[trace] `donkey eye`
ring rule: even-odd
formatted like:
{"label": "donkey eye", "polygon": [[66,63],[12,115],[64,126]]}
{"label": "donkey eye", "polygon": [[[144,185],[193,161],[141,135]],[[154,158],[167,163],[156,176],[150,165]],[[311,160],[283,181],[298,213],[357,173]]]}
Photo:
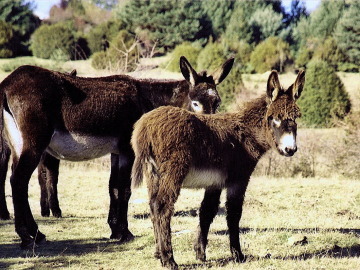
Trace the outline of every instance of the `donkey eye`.
{"label": "donkey eye", "polygon": [[193,101],[192,103],[194,107],[198,107],[199,105],[200,104],[196,101]]}

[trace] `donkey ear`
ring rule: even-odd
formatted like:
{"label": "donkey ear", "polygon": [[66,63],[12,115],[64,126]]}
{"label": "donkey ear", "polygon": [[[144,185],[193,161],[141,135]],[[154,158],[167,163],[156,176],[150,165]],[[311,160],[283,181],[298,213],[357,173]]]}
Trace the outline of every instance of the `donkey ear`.
{"label": "donkey ear", "polygon": [[220,84],[227,76],[231,70],[234,62],[234,57],[231,57],[220,67],[212,74],[214,81],[216,85]]}
{"label": "donkey ear", "polygon": [[185,79],[186,80],[193,86],[195,86],[195,85],[198,80],[198,75],[194,69],[192,67],[188,61],[184,56],[181,56],[180,59],[180,68],[181,72]]}
{"label": "donkey ear", "polygon": [[300,70],[298,74],[294,84],[290,88],[292,92],[291,93],[292,96],[294,100],[297,100],[300,96],[302,92],[305,82],[305,72],[304,70]]}
{"label": "donkey ear", "polygon": [[276,70],[272,70],[271,74],[269,76],[267,84],[267,95],[271,101],[275,101],[278,96],[281,86],[279,80],[278,74]]}

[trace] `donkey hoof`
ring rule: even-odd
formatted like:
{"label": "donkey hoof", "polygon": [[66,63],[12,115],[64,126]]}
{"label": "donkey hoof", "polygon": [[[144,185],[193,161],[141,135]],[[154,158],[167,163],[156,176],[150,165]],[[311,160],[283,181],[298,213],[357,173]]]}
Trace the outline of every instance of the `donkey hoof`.
{"label": "donkey hoof", "polygon": [[111,234],[110,239],[115,239],[119,240],[120,243],[124,243],[132,241],[135,237],[134,236],[128,229],[126,232],[120,233],[115,233]]}
{"label": "donkey hoof", "polygon": [[246,257],[241,253],[239,254],[234,255],[234,258],[235,262],[240,263],[244,263],[246,261]]}
{"label": "donkey hoof", "polygon": [[162,266],[169,269],[174,270],[178,270],[178,266],[176,262],[173,260],[169,260],[171,261],[163,262],[162,260]]}
{"label": "donkey hoof", "polygon": [[196,259],[201,261],[204,262],[206,261],[206,254],[202,248],[200,246],[194,245],[194,249],[196,254]]}
{"label": "donkey hoof", "polygon": [[20,243],[20,248],[23,250],[28,250],[32,249],[36,247],[35,241],[32,239],[25,239],[27,240],[22,240],[21,245]]}
{"label": "donkey hoof", "polygon": [[10,216],[9,212],[4,212],[6,213],[0,213],[0,220],[10,220]]}
{"label": "donkey hoof", "polygon": [[50,215],[50,211],[49,210],[45,211],[42,210],[41,212],[41,216],[44,217],[49,217]]}
{"label": "donkey hoof", "polygon": [[57,211],[52,211],[52,215],[57,218],[61,218],[62,217],[62,213],[60,209],[59,211],[55,210]]}
{"label": "donkey hoof", "polygon": [[38,232],[35,238],[35,243],[38,245],[42,244],[46,242],[46,236],[40,232]]}

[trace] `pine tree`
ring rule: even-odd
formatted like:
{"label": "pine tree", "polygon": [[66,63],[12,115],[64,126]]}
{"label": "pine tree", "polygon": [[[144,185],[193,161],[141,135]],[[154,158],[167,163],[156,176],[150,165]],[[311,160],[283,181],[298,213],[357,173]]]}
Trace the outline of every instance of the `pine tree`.
{"label": "pine tree", "polygon": [[344,13],[338,24],[334,35],[338,45],[348,56],[352,63],[360,66],[360,1],[352,1],[348,9]]}

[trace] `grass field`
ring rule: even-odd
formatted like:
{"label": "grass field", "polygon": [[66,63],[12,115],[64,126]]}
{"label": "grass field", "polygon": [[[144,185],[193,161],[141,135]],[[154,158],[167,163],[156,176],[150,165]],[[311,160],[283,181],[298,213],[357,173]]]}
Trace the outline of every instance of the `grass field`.
{"label": "grass field", "polygon": [[[360,182],[351,180],[323,179],[293,179],[272,179],[258,177],[251,180],[246,196],[244,211],[241,223],[241,241],[244,253],[248,256],[247,262],[241,265],[241,269],[360,269]],[[93,168],[85,163],[73,167],[61,166],[59,186],[60,201],[64,218],[44,218],[40,217],[39,197],[40,193],[35,173],[30,182],[30,204],[41,231],[47,235],[48,242],[34,250],[22,251],[19,247],[19,239],[14,231],[13,221],[0,221],[0,268],[17,269],[161,269],[160,262],[153,258],[154,240],[148,205],[146,188],[135,189],[130,200],[129,219],[130,229],[136,236],[135,240],[126,244],[119,244],[115,241],[109,240],[110,230],[106,222],[109,203],[107,188],[108,170]],[[172,221],[172,233],[175,258],[183,269],[239,269],[239,265],[232,262],[230,256],[223,198],[219,212],[210,230],[207,254],[208,261],[203,264],[196,260],[192,247],[198,222],[197,211],[204,191],[183,189],[176,206],[176,214]],[[308,243],[301,245],[289,245],[289,238],[293,236],[307,237]],[[7,192],[7,199],[11,209],[11,196]],[[9,182],[6,190],[10,191]]]}

